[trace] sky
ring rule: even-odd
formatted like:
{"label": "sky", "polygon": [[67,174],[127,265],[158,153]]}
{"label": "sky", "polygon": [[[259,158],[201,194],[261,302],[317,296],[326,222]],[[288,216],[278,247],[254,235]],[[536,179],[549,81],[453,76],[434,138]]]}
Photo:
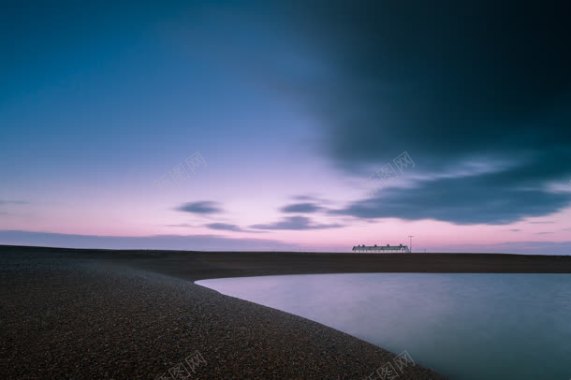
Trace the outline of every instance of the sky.
{"label": "sky", "polygon": [[0,0],[0,243],[76,247],[226,250],[348,251],[356,244],[409,244],[411,234],[414,251],[470,252],[571,253],[571,92],[570,3],[561,1],[471,1],[403,2],[379,0],[341,1],[164,1]]}

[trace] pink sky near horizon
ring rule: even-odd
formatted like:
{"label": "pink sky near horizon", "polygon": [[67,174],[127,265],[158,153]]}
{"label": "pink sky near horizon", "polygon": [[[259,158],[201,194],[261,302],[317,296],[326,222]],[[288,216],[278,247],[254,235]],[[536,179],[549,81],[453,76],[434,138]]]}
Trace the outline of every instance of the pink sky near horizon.
{"label": "pink sky near horizon", "polygon": [[[41,233],[107,237],[208,236],[203,246],[230,238],[257,247],[293,245],[308,250],[347,250],[358,244],[409,244],[409,234],[418,250],[509,249],[508,243],[564,244],[571,254],[571,181],[568,91],[565,43],[553,43],[565,24],[545,24],[545,35],[529,31],[518,20],[483,9],[481,16],[459,24],[455,8],[438,15],[443,23],[433,30],[423,22],[409,22],[407,11],[432,12],[434,7],[418,4],[406,11],[379,2],[377,12],[363,13],[360,7],[325,4],[332,14],[308,6],[290,10],[268,1],[239,4],[149,3],[147,8],[134,3],[114,8],[93,1],[88,8],[77,4],[5,6],[8,33],[0,34],[0,56],[11,58],[2,63],[0,105],[0,242],[42,243],[47,237]],[[370,177],[405,152],[415,161],[395,178],[372,181]],[[198,152],[205,162],[186,178],[173,180],[174,172]],[[501,25],[504,18],[509,27],[504,39],[480,30],[483,25]],[[377,23],[359,24],[373,15],[387,18],[386,30],[376,30]],[[284,207],[309,202],[309,211],[290,212]],[[14,231],[38,233],[34,236],[9,234]],[[521,47],[522,35],[532,36]],[[421,38],[426,44],[407,43]]]}
{"label": "pink sky near horizon", "polygon": [[[213,215],[189,215],[176,210],[175,206],[188,198],[161,198],[152,204],[145,200],[145,196],[130,196],[127,191],[122,194],[104,191],[95,193],[88,208],[81,199],[68,198],[64,201],[51,201],[47,198],[35,204],[14,204],[7,208],[8,217],[0,217],[0,230],[17,230],[78,235],[91,235],[125,237],[138,237],[160,235],[211,235],[236,239],[267,239],[295,245],[305,249],[316,251],[324,250],[345,251],[358,244],[409,244],[409,235],[413,235],[413,248],[429,251],[446,247],[492,246],[498,244],[518,242],[568,242],[571,235],[571,208],[544,217],[530,218],[504,225],[458,225],[448,222],[430,220],[408,221],[395,218],[389,218],[366,221],[347,216],[325,215],[317,214],[313,216],[313,222],[327,224],[338,223],[346,226],[334,228],[301,230],[264,230],[248,229],[251,225],[276,221],[283,217],[278,208],[292,202],[286,194],[263,197],[257,201],[245,196],[224,203],[224,213]],[[206,223],[226,223],[238,225],[252,232],[217,231],[206,227]],[[341,200],[331,203],[333,207],[342,205]],[[355,194],[354,189],[349,189],[348,193]],[[181,189],[170,189],[175,193]]]}

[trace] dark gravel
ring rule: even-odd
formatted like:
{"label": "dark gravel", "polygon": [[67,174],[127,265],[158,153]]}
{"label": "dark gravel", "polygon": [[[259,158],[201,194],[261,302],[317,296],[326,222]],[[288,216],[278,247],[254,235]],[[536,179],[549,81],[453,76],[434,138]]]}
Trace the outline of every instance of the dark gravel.
{"label": "dark gravel", "polygon": [[[195,379],[364,379],[381,366],[394,360],[394,354],[340,332],[308,320],[262,306],[228,297],[185,280],[153,272],[148,269],[132,268],[112,261],[63,253],[57,250],[39,253],[33,250],[17,252],[4,249],[0,254],[0,379],[155,379],[164,374],[164,379],[182,379],[186,377],[166,377],[169,372],[191,355],[205,359],[196,363],[195,371],[185,378]],[[397,379],[438,379],[442,377],[417,365],[408,365]],[[381,379],[375,375],[370,379]]]}

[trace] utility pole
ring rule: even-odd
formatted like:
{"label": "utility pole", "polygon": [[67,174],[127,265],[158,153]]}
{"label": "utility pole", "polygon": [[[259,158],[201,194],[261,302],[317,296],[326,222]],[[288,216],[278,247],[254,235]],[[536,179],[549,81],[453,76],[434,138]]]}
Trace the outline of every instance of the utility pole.
{"label": "utility pole", "polygon": [[410,240],[409,249],[410,253],[412,253],[412,238],[415,236],[409,235],[409,242]]}

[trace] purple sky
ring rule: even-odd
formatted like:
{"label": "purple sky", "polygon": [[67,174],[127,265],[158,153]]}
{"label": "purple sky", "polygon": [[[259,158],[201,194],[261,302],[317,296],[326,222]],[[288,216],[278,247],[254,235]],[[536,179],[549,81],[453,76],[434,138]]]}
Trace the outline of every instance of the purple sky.
{"label": "purple sky", "polygon": [[298,1],[184,2],[96,2],[90,4],[66,1],[3,1],[0,14],[0,243],[80,247],[163,248],[214,250],[349,250],[356,244],[408,244],[410,234],[417,250],[478,252],[571,253],[571,56],[565,36],[569,35],[568,6],[559,2],[530,7],[513,0],[500,7],[487,1],[447,2],[437,9],[423,3],[414,7],[369,0],[355,3],[336,1],[307,4]]}

